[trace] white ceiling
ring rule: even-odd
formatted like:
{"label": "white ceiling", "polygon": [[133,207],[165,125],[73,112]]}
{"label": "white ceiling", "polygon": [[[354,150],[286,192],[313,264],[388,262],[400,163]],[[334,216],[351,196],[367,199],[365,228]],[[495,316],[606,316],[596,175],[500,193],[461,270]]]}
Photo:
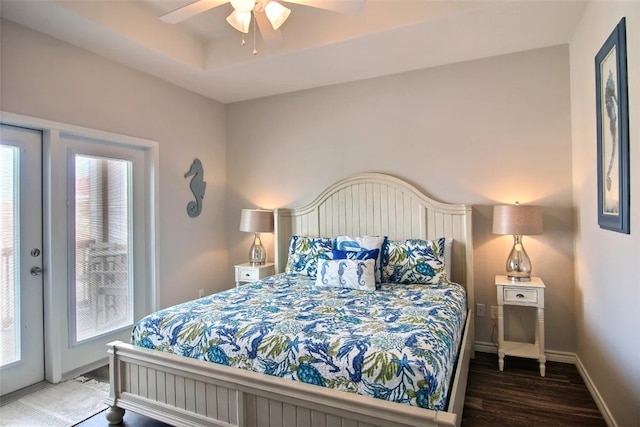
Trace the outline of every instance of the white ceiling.
{"label": "white ceiling", "polygon": [[185,0],[0,0],[0,13],[5,18],[109,58],[221,102],[227,103],[492,56],[568,43],[586,5],[586,0],[367,0],[364,13],[351,16],[300,5],[282,2],[293,11],[281,30],[285,45],[274,50],[265,47],[258,33],[257,42],[258,55],[253,56],[253,34],[246,35],[247,45],[241,46],[241,34],[228,25],[225,19],[232,9],[228,3],[174,25],[161,22],[157,16],[192,2]]}

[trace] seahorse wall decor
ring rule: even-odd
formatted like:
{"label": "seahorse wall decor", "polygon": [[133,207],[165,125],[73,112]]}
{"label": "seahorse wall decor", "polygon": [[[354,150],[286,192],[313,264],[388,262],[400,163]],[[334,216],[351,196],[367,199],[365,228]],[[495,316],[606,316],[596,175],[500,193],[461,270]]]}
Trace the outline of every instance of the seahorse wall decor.
{"label": "seahorse wall decor", "polygon": [[184,176],[185,178],[192,176],[189,186],[195,198],[195,201],[190,201],[187,205],[186,209],[189,216],[194,218],[200,215],[202,208],[202,201],[204,197],[206,187],[206,183],[203,179],[203,169],[201,161],[195,158],[188,172]]}

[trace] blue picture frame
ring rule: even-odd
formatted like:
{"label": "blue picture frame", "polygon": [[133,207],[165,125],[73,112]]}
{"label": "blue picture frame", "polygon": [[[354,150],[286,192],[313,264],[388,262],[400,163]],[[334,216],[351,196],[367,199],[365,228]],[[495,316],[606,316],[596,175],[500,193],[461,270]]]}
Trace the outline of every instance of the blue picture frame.
{"label": "blue picture frame", "polygon": [[597,136],[597,163],[598,223],[601,228],[627,234],[630,232],[629,200],[630,196],[629,143],[628,94],[626,40],[626,19],[622,18],[595,57]]}

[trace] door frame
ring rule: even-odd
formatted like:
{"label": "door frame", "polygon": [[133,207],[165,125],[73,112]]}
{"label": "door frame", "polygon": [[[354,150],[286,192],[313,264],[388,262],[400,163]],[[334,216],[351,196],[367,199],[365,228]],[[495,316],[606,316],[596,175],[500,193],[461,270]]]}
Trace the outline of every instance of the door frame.
{"label": "door frame", "polygon": [[[148,313],[154,311],[159,307],[160,296],[159,265],[158,261],[159,243],[159,143],[155,141],[82,127],[6,112],[0,111],[0,122],[10,125],[26,127],[43,131],[43,248],[44,290],[45,346],[45,377],[48,382],[57,383],[78,374],[77,370],[67,371],[64,364],[62,348],[69,346],[67,311],[67,292],[54,292],[54,283],[68,283],[66,242],[68,237],[63,229],[54,225],[67,221],[66,198],[53,193],[53,182],[66,182],[66,170],[53,170],[52,163],[67,154],[60,141],[61,133],[76,135],[80,137],[136,147],[144,150],[146,179],[145,198],[146,220],[148,227],[146,237],[146,263],[149,267],[147,271],[148,284],[146,297]],[[107,362],[106,347],[104,359],[82,369],[97,367]]]}

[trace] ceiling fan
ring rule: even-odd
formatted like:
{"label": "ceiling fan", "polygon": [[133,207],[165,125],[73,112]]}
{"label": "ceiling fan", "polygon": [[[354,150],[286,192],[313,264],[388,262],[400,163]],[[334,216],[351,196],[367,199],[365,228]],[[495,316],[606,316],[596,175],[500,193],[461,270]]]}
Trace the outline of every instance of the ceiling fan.
{"label": "ceiling fan", "polygon": [[[230,2],[234,10],[226,19],[231,26],[244,34],[248,34],[252,21],[254,29],[254,46],[253,55],[257,54],[255,47],[255,28],[257,24],[265,44],[273,49],[283,44],[283,39],[279,29],[289,16],[292,11],[283,5],[281,0],[199,0],[160,16],[160,20],[167,23],[174,24],[181,22],[198,14]],[[286,0],[286,2],[352,15],[357,15],[364,10],[365,0]]]}

